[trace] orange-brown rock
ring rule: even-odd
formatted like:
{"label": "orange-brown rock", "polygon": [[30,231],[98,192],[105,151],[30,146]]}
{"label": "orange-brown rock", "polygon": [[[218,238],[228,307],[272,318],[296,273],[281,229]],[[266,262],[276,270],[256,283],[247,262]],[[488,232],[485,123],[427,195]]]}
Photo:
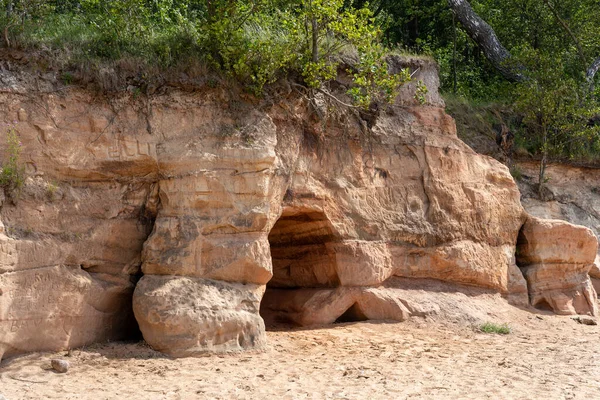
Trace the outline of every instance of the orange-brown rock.
{"label": "orange-brown rock", "polygon": [[[491,289],[521,304],[527,303],[527,285],[514,259],[517,234],[525,218],[516,186],[506,168],[492,159],[478,155],[457,139],[452,119],[439,106],[390,107],[379,115],[371,129],[364,127],[353,113],[341,112],[322,123],[308,123],[306,104],[302,99],[281,103],[262,111],[244,104],[236,116],[222,109],[218,100],[206,100],[200,105],[179,95],[169,97],[169,107],[154,107],[155,132],[164,132],[156,153],[161,176],[159,194],[161,204],[153,232],[144,246],[142,271],[144,275],[134,294],[134,312],[147,341],[154,347],[171,354],[188,355],[262,345],[262,327],[248,313],[229,312],[240,301],[255,310],[255,302],[238,295],[233,301],[229,291],[211,291],[210,300],[203,298],[203,285],[216,281],[245,284],[250,294],[267,284],[265,303],[278,303],[277,315],[290,314],[287,319],[303,325],[332,322],[353,309],[366,317],[403,320],[419,308],[414,301],[409,309],[390,284],[395,276],[410,279],[424,278]],[[223,310],[210,313],[189,311],[213,303]],[[189,293],[191,305],[179,305],[179,293]],[[230,333],[236,329],[244,339],[243,346]],[[273,308],[265,306],[266,319]]]}
{"label": "orange-brown rock", "polygon": [[67,349],[102,341],[124,339],[139,336],[139,331],[132,311],[132,295],[140,273],[142,248],[152,228],[157,204],[157,190],[156,139],[146,132],[146,122],[128,99],[119,105],[117,99],[111,104],[83,90],[53,91],[53,81],[30,82],[24,73],[14,72],[16,85],[4,87],[0,96],[0,146],[3,162],[7,157],[6,134],[9,129],[16,130],[22,145],[20,161],[25,169],[25,182],[19,193],[6,193],[0,214],[0,358],[30,351]]}
{"label": "orange-brown rock", "polygon": [[559,314],[590,314],[594,316],[598,314],[597,295],[588,274],[594,262],[598,249],[598,240],[592,231],[586,227],[573,225],[567,222],[558,220],[544,220],[529,216],[519,235],[517,250],[517,261],[522,268],[528,284],[531,304],[538,308],[549,308]]}
{"label": "orange-brown rock", "polygon": [[265,341],[264,334],[264,323],[259,314],[260,301],[264,292],[264,286],[216,281],[189,277],[145,276],[139,283],[136,289],[137,295],[134,299],[133,307],[140,323],[140,328],[144,333],[145,340],[157,350],[176,357],[190,356],[203,352],[223,352],[262,347]]}
{"label": "orange-brown rock", "polygon": [[[5,229],[0,236],[0,357],[26,351],[59,349],[128,336],[137,322],[146,341],[155,348],[175,356],[263,347],[265,339],[260,303],[265,292],[264,317],[281,316],[300,324],[328,323],[340,318],[406,319],[410,315],[442,314],[449,304],[442,301],[450,286],[460,293],[471,287],[526,305],[528,286],[515,260],[516,238],[526,218],[516,186],[507,168],[490,158],[477,154],[457,138],[453,120],[445,113],[437,89],[437,71],[430,62],[422,61],[415,76],[429,85],[428,104],[421,106],[411,99],[414,86],[405,88],[395,105],[382,106],[377,115],[367,116],[352,109],[343,109],[325,97],[310,102],[293,92],[262,102],[226,86],[186,92],[168,87],[150,98],[127,93],[99,96],[82,89],[57,90],[58,82],[44,79],[32,85],[18,72],[0,94],[0,118],[19,132],[28,177],[18,202],[5,201],[0,213]],[[567,254],[560,262],[579,266],[588,253]],[[545,247],[531,247],[532,259],[547,257]],[[429,296],[434,281],[444,283],[444,289]],[[428,281],[420,290],[409,290],[411,282]],[[313,107],[331,111],[319,119]],[[578,251],[575,245],[565,245],[563,251]],[[542,277],[542,270],[528,275]]]}
{"label": "orange-brown rock", "polygon": [[[537,162],[519,162],[518,166],[522,175],[519,184],[522,195],[521,201],[527,212],[535,217],[564,220],[573,224],[585,226],[591,229],[598,238],[600,234],[600,194],[598,190],[598,182],[600,178],[600,170],[596,168],[577,167],[573,165],[557,164],[551,164],[547,166],[546,173],[548,179],[545,185],[548,196],[547,201],[541,201],[537,193],[536,185],[539,166]],[[596,291],[600,292],[600,258],[598,255],[589,273]]]}
{"label": "orange-brown rock", "polygon": [[593,286],[596,292],[596,293],[600,295],[600,256],[596,256],[596,258],[589,272],[589,275]]}

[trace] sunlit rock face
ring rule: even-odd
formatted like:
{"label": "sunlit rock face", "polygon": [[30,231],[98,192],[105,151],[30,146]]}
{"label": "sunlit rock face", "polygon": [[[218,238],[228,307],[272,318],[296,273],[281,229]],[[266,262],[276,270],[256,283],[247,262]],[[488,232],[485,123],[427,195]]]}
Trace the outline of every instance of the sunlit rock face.
{"label": "sunlit rock face", "polygon": [[420,60],[396,60],[392,67],[410,66],[429,88],[427,105],[419,105],[413,100],[414,84],[405,87],[396,102],[370,115],[340,106],[327,96],[310,102],[284,84],[273,89],[279,94],[259,101],[229,87],[185,91],[169,88],[149,98],[129,94],[97,95],[82,89],[59,90],[29,84],[20,74],[0,96],[3,121],[18,131],[28,178],[16,204],[6,198],[0,216],[5,227],[0,233],[0,354],[7,356],[29,351],[69,348],[100,341],[132,337],[139,328],[150,346],[176,357],[262,347],[265,343],[265,323],[283,320],[302,325],[324,324],[338,320],[383,319],[403,320],[411,316],[444,313],[443,305],[425,299],[427,289],[439,293],[471,287],[503,296],[515,304],[528,304],[527,284],[515,260],[516,239],[527,217],[520,203],[519,192],[506,167],[488,157],[478,155],[456,137],[454,121],[445,113],[437,91],[437,70],[433,64]]}
{"label": "sunlit rock face", "polygon": [[[558,219],[590,228],[597,238],[600,234],[600,192],[597,187],[600,179],[600,169],[572,165],[554,164],[548,166],[546,174],[548,181],[544,184],[549,195],[547,200],[542,202],[537,194],[536,186],[539,167],[538,163],[520,161],[518,165],[522,173],[522,177],[518,183],[522,194],[522,203],[527,212],[536,217],[550,219]],[[600,291],[600,256],[597,256],[589,272],[591,280],[596,292]]]}
{"label": "sunlit rock face", "polygon": [[598,248],[598,241],[591,229],[558,220],[544,220],[529,216],[519,236],[517,251],[517,260],[522,268],[528,284],[531,303],[535,308],[550,309],[556,313],[566,315],[581,314],[598,315],[597,295],[590,278],[589,273],[594,264]]}

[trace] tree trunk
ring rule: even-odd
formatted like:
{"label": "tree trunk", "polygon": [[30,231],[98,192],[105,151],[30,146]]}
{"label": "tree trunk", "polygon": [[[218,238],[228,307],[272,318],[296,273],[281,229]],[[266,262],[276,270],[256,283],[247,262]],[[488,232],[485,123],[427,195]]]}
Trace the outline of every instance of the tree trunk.
{"label": "tree trunk", "polygon": [[216,8],[213,0],[207,0],[207,19],[209,24],[213,23],[215,19],[216,12]]}
{"label": "tree trunk", "polygon": [[468,1],[464,0],[448,0],[449,6],[467,33],[481,48],[485,56],[500,73],[506,78],[512,81],[521,81],[525,78],[506,63],[511,56],[507,49],[503,47],[491,26],[488,24],[473,10]]}
{"label": "tree trunk", "polygon": [[453,80],[453,93],[456,94],[457,92],[457,60],[456,56],[457,52],[457,40],[455,15],[453,15],[453,20],[452,18],[453,24],[453,64],[452,68]]}
{"label": "tree trunk", "polygon": [[593,86],[594,78],[596,74],[600,68],[600,57],[597,57],[587,69],[586,78],[593,90]]}
{"label": "tree trunk", "polygon": [[8,48],[12,47],[11,46],[11,44],[9,36],[9,29],[11,26],[11,24],[7,24],[4,28],[3,33],[3,37],[5,46]]}
{"label": "tree trunk", "polygon": [[540,164],[539,176],[538,185],[538,193],[540,200],[545,201],[545,193],[544,189],[545,181],[545,174],[547,163],[548,146],[547,145],[547,128],[545,125],[542,127],[543,131],[542,158]]}
{"label": "tree trunk", "polygon": [[6,2],[6,14],[7,24],[3,29],[3,37],[4,43],[7,48],[11,48],[11,43],[9,37],[9,29],[12,25],[10,21],[13,13],[13,2],[14,1],[10,0]]}
{"label": "tree trunk", "polygon": [[318,44],[318,23],[317,18],[313,16],[311,20],[312,36],[312,62],[314,63],[318,63],[319,59]]}

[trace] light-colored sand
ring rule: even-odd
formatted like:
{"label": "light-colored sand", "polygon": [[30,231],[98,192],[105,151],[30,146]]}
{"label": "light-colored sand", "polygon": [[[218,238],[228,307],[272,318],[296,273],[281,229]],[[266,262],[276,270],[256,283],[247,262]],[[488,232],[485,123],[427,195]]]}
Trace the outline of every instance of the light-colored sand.
{"label": "light-colored sand", "polygon": [[172,360],[164,357],[141,344],[106,344],[73,351],[68,359],[73,367],[63,376],[49,370],[49,358],[66,353],[28,355],[4,362],[0,371],[0,391],[8,400],[23,399],[340,399],[468,398],[481,399],[600,399],[600,327],[579,325],[570,318],[545,315],[541,318],[518,310],[512,318],[513,333],[506,336],[483,334],[463,325],[417,320],[401,323],[365,323],[341,324],[321,329],[269,332],[270,349],[264,352]]}

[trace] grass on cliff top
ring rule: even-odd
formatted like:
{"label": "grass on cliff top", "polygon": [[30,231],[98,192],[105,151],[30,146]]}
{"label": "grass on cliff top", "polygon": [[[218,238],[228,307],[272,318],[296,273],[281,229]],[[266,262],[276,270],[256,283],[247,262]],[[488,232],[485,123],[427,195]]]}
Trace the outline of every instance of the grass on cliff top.
{"label": "grass on cliff top", "polygon": [[[353,81],[347,95],[358,105],[366,107],[380,98],[392,98],[397,88],[410,78],[408,69],[394,75],[389,74],[385,60],[389,52],[382,41],[382,34],[367,7],[359,9],[348,7],[343,0],[331,0],[324,6],[315,5],[312,1],[290,2],[285,0],[229,1],[225,2],[157,1],[150,2],[138,0],[104,1],[97,0],[52,2],[37,0],[19,2],[0,0],[0,34],[5,47],[26,51],[40,65],[62,70],[65,83],[85,81],[88,76],[93,79],[100,69],[127,72],[135,68],[120,68],[122,64],[137,66],[137,80],[132,86],[143,87],[137,81],[159,80],[168,81],[190,67],[208,72],[222,81],[231,78],[247,91],[259,96],[263,94],[263,88],[281,79],[291,78],[309,88],[321,88],[333,80],[342,68]],[[310,21],[320,21],[311,26]]]}
{"label": "grass on cliff top", "polygon": [[[98,63],[126,59],[135,59],[141,66],[145,64],[165,68],[171,67],[191,58],[206,59],[206,50],[199,43],[203,43],[197,30],[190,24],[175,24],[168,29],[166,27],[138,25],[137,29],[129,28],[119,33],[117,26],[113,32],[89,21],[85,16],[70,13],[57,15],[51,14],[39,19],[26,22],[19,26],[10,28],[9,39],[13,47],[38,51],[61,57],[53,60],[65,67],[70,64],[93,61]],[[0,26],[4,26],[8,23],[0,18]]]}

